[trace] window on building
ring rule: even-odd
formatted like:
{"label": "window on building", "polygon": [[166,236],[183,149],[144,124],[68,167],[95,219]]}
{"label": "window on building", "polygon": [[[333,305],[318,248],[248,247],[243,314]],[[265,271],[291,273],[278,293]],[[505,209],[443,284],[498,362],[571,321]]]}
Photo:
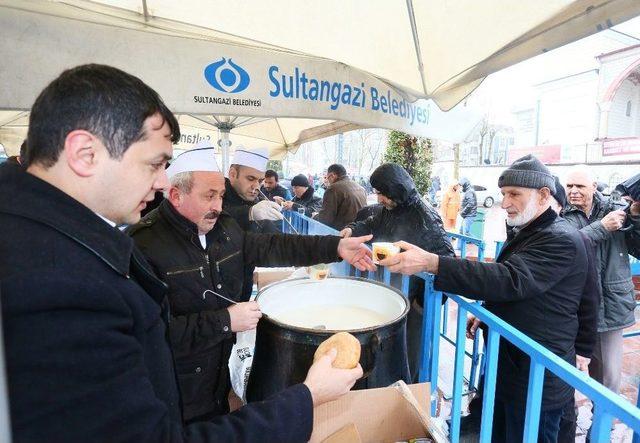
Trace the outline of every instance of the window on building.
{"label": "window on building", "polygon": [[631,116],[631,112],[632,104],[631,100],[629,100],[626,105],[626,110],[625,114],[628,118],[629,117]]}

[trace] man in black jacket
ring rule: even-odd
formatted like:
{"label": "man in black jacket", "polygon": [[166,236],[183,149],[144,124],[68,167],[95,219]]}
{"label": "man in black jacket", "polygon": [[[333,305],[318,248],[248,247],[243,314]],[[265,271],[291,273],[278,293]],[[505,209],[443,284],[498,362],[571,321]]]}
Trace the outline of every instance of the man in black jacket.
{"label": "man in black jacket", "polygon": [[[378,167],[371,175],[370,182],[377,194],[379,203],[383,205],[383,209],[373,216],[362,221],[349,224],[341,233],[342,237],[359,236],[372,234],[374,242],[392,242],[410,239],[415,245],[443,256],[455,256],[453,248],[443,226],[442,221],[437,211],[423,202],[417,191],[413,180],[404,168],[397,164],[387,163]],[[418,277],[410,277],[409,296],[412,304],[407,323],[407,338],[408,360],[412,379],[417,383],[422,330],[424,280]],[[400,279],[396,279],[393,283],[400,284]]]}
{"label": "man in black jacket", "polygon": [[[156,273],[169,287],[169,299],[171,318],[169,329],[183,406],[183,415],[186,423],[205,421],[229,412],[228,398],[230,387],[228,364],[235,333],[255,329],[261,314],[258,304],[243,297],[241,293],[245,266],[256,264],[265,266],[304,265],[336,261],[336,253],[347,255],[359,248],[360,239],[353,239],[349,242],[332,237],[262,234],[246,232],[223,210],[222,199],[225,189],[223,176],[216,164],[213,147],[188,150],[175,159],[167,171],[170,183],[166,198],[157,210],[153,211],[129,230],[136,244],[141,250]],[[212,291],[238,303],[232,304],[217,296]]]}
{"label": "man in black jacket", "polygon": [[[258,233],[277,233],[282,232],[281,225],[276,223],[282,219],[281,206],[277,203],[267,199],[260,200],[260,186],[265,176],[266,167],[268,160],[268,152],[266,148],[249,149],[239,146],[234,153],[234,158],[228,172],[228,177],[225,181],[224,206],[225,210],[241,227],[244,231]],[[242,296],[247,299],[251,296],[253,285],[253,274],[255,269],[255,265],[245,265]]]}
{"label": "man in black jacket", "polygon": [[286,200],[290,200],[292,197],[288,189],[279,184],[279,176],[276,171],[269,169],[265,171],[264,178],[261,189],[261,193],[269,200],[279,203]]}
{"label": "man in black jacket", "polygon": [[130,238],[119,231],[115,225],[138,223],[141,211],[156,191],[168,188],[164,165],[172,154],[172,142],[180,139],[178,122],[156,93],[136,77],[104,65],[84,65],[64,72],[41,92],[31,109],[25,169],[11,164],[0,168],[0,225],[4,235],[0,237],[0,283],[12,434],[15,441],[44,442],[128,442],[307,441],[311,434],[313,405],[337,397],[352,385],[362,370],[344,371],[331,368],[331,355],[311,367],[306,382],[292,387],[266,401],[244,407],[230,415],[183,427],[171,352],[166,335],[166,286],[157,279]]}
{"label": "man in black jacket", "polygon": [[[494,263],[478,262],[437,255],[405,242],[398,243],[406,251],[379,262],[384,266],[389,266],[391,271],[409,274],[426,271],[436,275],[435,289],[486,301],[485,307],[571,364],[575,364],[575,344],[578,331],[578,311],[587,277],[587,255],[581,235],[550,208],[551,195],[555,190],[554,178],[543,164],[533,156],[529,155],[515,161],[500,177],[498,183],[504,196],[502,207],[508,212],[507,224],[512,227],[505,245]],[[502,338],[498,359],[498,379],[494,418],[494,441],[522,441],[530,362],[530,358]],[[568,403],[573,401],[574,389],[547,371],[544,380],[538,441],[556,441],[562,412]]]}

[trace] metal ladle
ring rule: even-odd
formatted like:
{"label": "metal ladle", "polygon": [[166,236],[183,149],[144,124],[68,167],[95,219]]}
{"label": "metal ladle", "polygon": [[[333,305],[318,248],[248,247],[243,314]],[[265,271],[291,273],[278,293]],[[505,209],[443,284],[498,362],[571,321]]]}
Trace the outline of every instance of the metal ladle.
{"label": "metal ladle", "polygon": [[[299,233],[297,230],[287,218],[283,216],[283,220],[288,224],[295,233],[299,235]],[[261,195],[265,200],[269,200],[269,198],[260,190],[262,189],[258,189],[258,190]]]}

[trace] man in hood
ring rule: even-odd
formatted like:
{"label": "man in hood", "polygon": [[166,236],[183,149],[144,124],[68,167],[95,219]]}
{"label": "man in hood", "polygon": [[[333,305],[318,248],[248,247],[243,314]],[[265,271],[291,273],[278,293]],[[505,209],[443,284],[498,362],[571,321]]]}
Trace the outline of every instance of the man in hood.
{"label": "man in hood", "polygon": [[461,204],[460,215],[463,219],[460,231],[461,235],[469,236],[473,222],[477,214],[477,200],[475,192],[471,183],[467,178],[462,178],[459,183],[462,188],[463,196]]}
{"label": "man in hood", "polygon": [[[444,229],[442,221],[437,211],[423,202],[418,194],[413,180],[404,168],[398,164],[386,163],[377,168],[370,177],[370,182],[375,190],[379,202],[384,208],[379,212],[363,221],[351,223],[340,232],[343,237],[358,236],[372,234],[374,242],[394,242],[409,239],[423,248],[444,256],[455,256],[453,248]],[[407,326],[408,359],[412,378],[417,381],[417,375],[422,322],[424,280],[413,276],[410,280],[409,294],[412,304]]]}

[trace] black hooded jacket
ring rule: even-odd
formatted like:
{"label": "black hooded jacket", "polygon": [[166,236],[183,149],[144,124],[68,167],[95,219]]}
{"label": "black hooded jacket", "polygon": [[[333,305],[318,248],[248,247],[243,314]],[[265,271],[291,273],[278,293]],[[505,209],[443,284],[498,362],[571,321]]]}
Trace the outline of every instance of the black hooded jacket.
{"label": "black hooded jacket", "polygon": [[293,197],[292,202],[294,203],[293,207],[294,211],[301,207],[305,208],[305,216],[311,217],[314,212],[318,212],[322,206],[322,198],[314,196],[314,187],[309,186],[303,195],[299,198],[295,196]]}
{"label": "black hooded jacket", "polygon": [[460,216],[464,218],[469,217],[475,217],[477,214],[477,200],[475,192],[469,180],[464,178],[459,182],[462,186],[463,195],[462,199],[460,212]]}
{"label": "black hooded jacket", "polygon": [[[371,176],[370,181],[373,187],[380,193],[397,203],[396,207],[390,210],[385,208],[363,221],[353,223],[347,226],[352,229],[352,236],[358,236],[372,234],[374,242],[385,241],[392,242],[404,240],[438,255],[455,256],[454,250],[445,231],[439,214],[431,207],[426,205],[420,198],[412,179],[402,166],[391,163],[386,163],[377,168]],[[413,278],[410,287],[410,297],[422,294],[423,279]]]}

